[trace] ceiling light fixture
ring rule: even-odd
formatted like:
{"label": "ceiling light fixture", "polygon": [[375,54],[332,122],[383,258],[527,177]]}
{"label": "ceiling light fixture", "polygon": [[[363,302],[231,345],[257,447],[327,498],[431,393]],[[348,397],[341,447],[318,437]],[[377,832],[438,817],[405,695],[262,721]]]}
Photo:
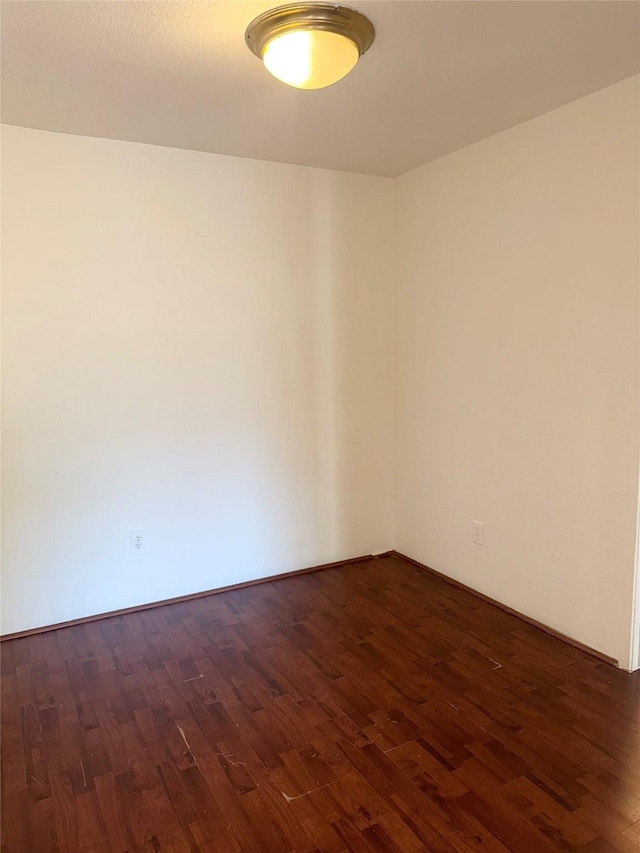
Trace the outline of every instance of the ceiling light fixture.
{"label": "ceiling light fixture", "polygon": [[375,32],[372,24],[364,15],[350,8],[326,3],[292,3],[266,12],[254,19],[247,28],[245,38],[247,45],[262,60],[271,74],[291,86],[303,89],[319,89],[335,83],[351,71],[359,59],[373,43]]}

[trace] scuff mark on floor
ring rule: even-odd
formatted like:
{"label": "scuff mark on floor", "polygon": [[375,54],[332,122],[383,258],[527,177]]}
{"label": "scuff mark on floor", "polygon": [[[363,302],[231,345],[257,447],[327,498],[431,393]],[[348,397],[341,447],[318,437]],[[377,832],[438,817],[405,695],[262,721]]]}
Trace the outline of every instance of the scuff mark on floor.
{"label": "scuff mark on floor", "polygon": [[302,793],[302,794],[291,797],[283,791],[281,792],[283,797],[287,803],[292,802],[309,794],[314,793],[336,783],[335,782],[331,782],[322,786],[310,790]]}
{"label": "scuff mark on floor", "polygon": [[175,724],[185,745],[187,748],[188,754],[194,762],[195,766],[199,768],[198,762],[189,744],[184,731],[180,725],[176,722]]}
{"label": "scuff mark on floor", "polygon": [[233,756],[237,754],[232,754],[228,755],[223,753],[216,753],[216,755],[222,756],[227,762],[233,766],[248,766],[243,762],[233,760]]}
{"label": "scuff mark on floor", "polygon": [[189,752],[191,752],[191,749],[187,739],[184,731],[178,723],[176,723],[176,726]]}
{"label": "scuff mark on floor", "polygon": [[412,741],[407,741],[405,742],[397,745],[386,750],[383,750],[383,754],[387,755],[386,754],[402,746],[404,746],[411,742]]}

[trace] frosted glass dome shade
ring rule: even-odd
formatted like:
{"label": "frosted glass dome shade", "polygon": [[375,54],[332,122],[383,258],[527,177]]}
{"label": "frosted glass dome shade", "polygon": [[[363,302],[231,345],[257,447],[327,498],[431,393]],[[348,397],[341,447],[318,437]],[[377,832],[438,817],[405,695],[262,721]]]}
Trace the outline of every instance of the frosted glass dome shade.
{"label": "frosted glass dome shade", "polygon": [[283,34],[274,38],[265,47],[263,57],[264,64],[271,74],[290,86],[303,89],[317,89],[331,85],[346,76],[355,66],[359,57],[358,49],[352,40],[343,35],[327,31],[302,30]]}

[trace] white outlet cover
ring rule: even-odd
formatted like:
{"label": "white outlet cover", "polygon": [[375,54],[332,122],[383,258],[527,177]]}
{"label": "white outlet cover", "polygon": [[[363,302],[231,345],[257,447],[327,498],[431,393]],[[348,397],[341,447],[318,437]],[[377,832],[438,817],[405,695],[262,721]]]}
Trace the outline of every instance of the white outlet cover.
{"label": "white outlet cover", "polygon": [[472,540],[474,544],[480,545],[484,545],[484,523],[476,520],[472,520]]}
{"label": "white outlet cover", "polygon": [[140,556],[146,554],[148,534],[147,529],[132,529],[130,532],[130,555],[135,556]]}

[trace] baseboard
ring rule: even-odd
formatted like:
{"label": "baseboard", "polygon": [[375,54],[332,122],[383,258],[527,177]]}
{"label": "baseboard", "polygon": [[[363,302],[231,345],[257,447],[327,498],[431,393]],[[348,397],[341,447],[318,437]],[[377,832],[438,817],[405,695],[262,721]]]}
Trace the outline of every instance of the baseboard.
{"label": "baseboard", "polygon": [[155,608],[176,603],[184,602],[282,579],[291,578],[369,560],[392,556],[403,560],[455,587],[461,589],[558,639],[615,667],[619,667],[618,661],[502,603],[410,557],[394,550],[372,555],[364,555],[353,558],[291,571],[199,592],[83,617],[76,619],[33,628],[0,636],[0,642],[8,641],[31,636],[46,632]]}
{"label": "baseboard", "polygon": [[397,551],[392,551],[393,555],[409,563],[457,588],[461,589],[484,601],[489,603],[558,639],[609,664],[619,668],[619,663],[616,659],[606,655],[520,612],[462,583],[429,567],[424,564]]}
{"label": "baseboard", "polygon": [[[143,604],[79,618],[72,620],[29,629],[0,636],[0,642],[33,636],[42,633],[92,622],[104,619],[142,611],[176,603],[184,602],[222,593],[241,589],[281,579],[290,578],[373,559],[373,555],[364,555],[353,558],[291,571],[213,589]],[[377,556],[386,556],[395,552],[390,551]]]}

